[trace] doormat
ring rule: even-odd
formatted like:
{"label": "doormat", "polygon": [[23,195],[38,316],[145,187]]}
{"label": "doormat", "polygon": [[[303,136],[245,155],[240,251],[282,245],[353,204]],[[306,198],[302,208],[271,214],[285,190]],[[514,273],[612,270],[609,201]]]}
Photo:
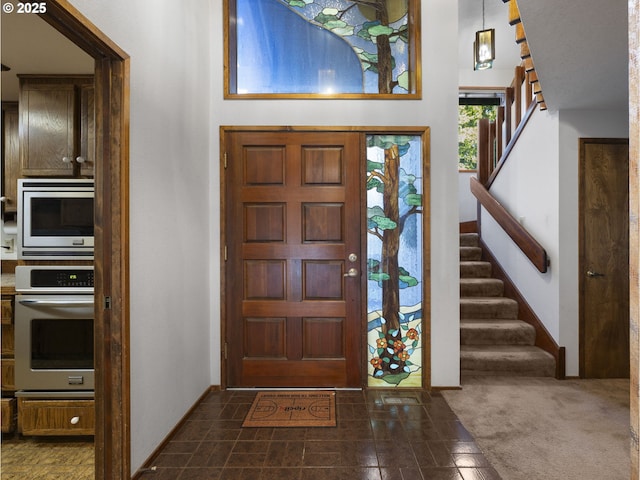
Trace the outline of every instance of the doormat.
{"label": "doormat", "polygon": [[243,427],[336,427],[335,404],[335,392],[309,391],[294,392],[258,392],[256,397],[243,423]]}

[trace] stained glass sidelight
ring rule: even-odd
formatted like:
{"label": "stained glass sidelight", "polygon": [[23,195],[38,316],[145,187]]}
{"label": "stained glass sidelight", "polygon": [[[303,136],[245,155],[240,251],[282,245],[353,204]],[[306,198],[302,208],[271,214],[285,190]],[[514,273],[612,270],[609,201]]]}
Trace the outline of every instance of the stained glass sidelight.
{"label": "stained glass sidelight", "polygon": [[367,199],[368,347],[368,386],[391,386],[422,387],[423,283],[423,230],[422,225],[423,203],[422,144],[419,136],[383,135],[368,135],[367,140]]}

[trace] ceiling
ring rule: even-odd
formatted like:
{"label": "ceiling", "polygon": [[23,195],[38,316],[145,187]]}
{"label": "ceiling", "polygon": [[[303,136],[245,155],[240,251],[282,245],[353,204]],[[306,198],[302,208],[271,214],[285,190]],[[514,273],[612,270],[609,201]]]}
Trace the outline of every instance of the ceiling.
{"label": "ceiling", "polygon": [[599,109],[616,108],[628,108],[628,9],[627,0],[518,0],[518,6],[536,70],[538,74],[546,103],[550,110],[592,108]]}
{"label": "ceiling", "polygon": [[1,14],[1,60],[3,65],[8,65],[12,69],[1,74],[2,101],[18,101],[18,80],[16,74],[89,74],[94,72],[94,60],[75,45],[60,34],[37,15]]}
{"label": "ceiling", "polygon": [[[517,0],[533,59],[549,110],[573,108],[626,108],[628,104],[628,57],[627,0]],[[17,73],[64,73],[69,74],[92,73],[94,69],[93,60],[54,30],[36,15],[12,15],[2,14],[2,63],[11,67],[11,71],[2,73],[2,100],[17,100]],[[467,29],[477,29],[481,26],[482,10],[481,0],[459,0],[460,31]],[[487,18],[498,9],[504,11],[507,7],[502,0],[484,0]],[[469,61],[467,48],[461,48],[461,63]],[[498,42],[511,42],[515,35],[510,39],[498,38]],[[498,57],[495,65],[498,69],[502,60]]]}

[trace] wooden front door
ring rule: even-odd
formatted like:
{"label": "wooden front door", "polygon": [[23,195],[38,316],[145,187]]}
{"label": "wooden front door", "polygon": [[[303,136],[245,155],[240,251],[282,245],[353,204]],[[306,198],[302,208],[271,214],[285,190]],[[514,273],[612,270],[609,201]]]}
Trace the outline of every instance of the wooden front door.
{"label": "wooden front door", "polygon": [[264,387],[358,387],[362,385],[361,362],[362,326],[361,319],[362,263],[360,167],[361,163],[361,134],[336,132],[228,131],[225,135],[226,164],[224,185],[225,213],[225,330],[227,365],[227,386]]}
{"label": "wooden front door", "polygon": [[605,378],[628,377],[630,372],[629,341],[629,197],[628,190],[629,160],[628,141],[623,139],[580,139],[580,315],[580,376],[584,378]]}

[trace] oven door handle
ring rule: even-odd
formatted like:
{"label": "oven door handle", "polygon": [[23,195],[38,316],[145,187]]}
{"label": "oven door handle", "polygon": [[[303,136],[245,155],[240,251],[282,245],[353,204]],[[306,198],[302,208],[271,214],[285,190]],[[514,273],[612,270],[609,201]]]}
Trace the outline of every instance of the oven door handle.
{"label": "oven door handle", "polygon": [[89,300],[50,300],[28,299],[22,299],[18,302],[23,305],[46,306],[67,306],[71,307],[76,306],[85,306],[94,305],[93,299]]}

